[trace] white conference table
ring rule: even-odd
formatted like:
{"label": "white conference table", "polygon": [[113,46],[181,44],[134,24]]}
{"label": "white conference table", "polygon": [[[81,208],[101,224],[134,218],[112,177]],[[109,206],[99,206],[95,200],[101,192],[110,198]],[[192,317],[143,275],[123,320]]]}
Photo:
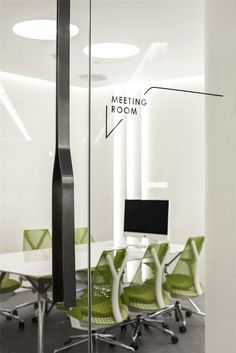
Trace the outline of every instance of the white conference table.
{"label": "white conference table", "polygon": [[[52,275],[52,249],[40,249],[38,250],[32,250],[0,254],[0,270],[1,274],[8,273],[17,274],[24,277],[29,280],[32,285],[37,292],[38,296],[38,346],[37,353],[44,353],[44,327],[45,301],[46,296],[49,285],[44,282],[44,277]],[[126,246],[126,244],[122,244],[118,246],[113,241],[109,240],[110,241],[104,241],[91,243],[91,267],[95,267],[103,251]],[[88,244],[75,245],[75,267],[76,271],[82,270],[88,268]],[[128,261],[137,260],[142,259],[146,248],[132,246],[128,246]],[[169,255],[174,255],[182,251],[184,246],[183,244],[170,244],[169,251]]]}

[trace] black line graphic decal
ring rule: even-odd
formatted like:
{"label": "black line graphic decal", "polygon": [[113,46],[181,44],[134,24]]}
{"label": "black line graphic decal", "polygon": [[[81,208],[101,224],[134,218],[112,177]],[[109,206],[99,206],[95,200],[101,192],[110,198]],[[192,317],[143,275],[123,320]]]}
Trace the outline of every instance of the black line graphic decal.
{"label": "black line graphic decal", "polygon": [[[137,110],[137,106],[146,106],[147,102],[145,98],[130,97],[116,96],[112,96],[111,99],[111,113],[121,114],[128,115],[137,116],[138,111]],[[190,90],[182,89],[166,87],[156,86],[152,86],[145,91],[144,96],[149,92],[154,89],[179,92],[209,96],[218,97],[222,98],[225,95],[214,93],[205,92]],[[106,104],[105,130],[105,138],[107,139],[114,131],[120,124],[123,120],[123,117],[108,133],[108,107]],[[117,106],[119,102],[120,106]]]}
{"label": "black line graphic decal", "polygon": [[123,120],[124,119],[120,119],[120,121],[113,127],[111,131],[110,130],[108,134],[108,130],[108,108],[106,104],[106,118],[105,122],[106,120],[105,125],[105,138],[107,139],[111,134],[118,126]]}

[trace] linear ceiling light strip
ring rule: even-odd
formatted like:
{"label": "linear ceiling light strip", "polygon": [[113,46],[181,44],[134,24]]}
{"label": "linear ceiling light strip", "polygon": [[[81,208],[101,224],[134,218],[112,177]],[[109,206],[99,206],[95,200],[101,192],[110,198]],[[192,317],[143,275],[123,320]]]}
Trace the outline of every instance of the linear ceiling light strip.
{"label": "linear ceiling light strip", "polygon": [[52,263],[53,273],[53,300],[56,302],[64,301],[65,309],[76,305],[75,266],[74,233],[74,185],[72,163],[70,151],[70,138],[69,134],[70,122],[69,104],[70,100],[70,35],[69,31],[70,19],[70,0],[57,0],[57,38],[56,61],[56,146],[53,175],[52,200],[52,224],[53,250]]}

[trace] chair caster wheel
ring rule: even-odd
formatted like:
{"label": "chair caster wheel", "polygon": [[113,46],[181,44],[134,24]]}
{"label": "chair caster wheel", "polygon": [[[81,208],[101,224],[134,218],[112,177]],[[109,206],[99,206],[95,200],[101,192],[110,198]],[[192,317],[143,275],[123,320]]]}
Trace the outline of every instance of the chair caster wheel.
{"label": "chair caster wheel", "polygon": [[180,320],[179,317],[176,317],[175,320],[177,322],[181,321]]}
{"label": "chair caster wheel", "polygon": [[16,316],[18,316],[18,312],[15,308],[15,310],[13,310],[12,314]]}
{"label": "chair caster wheel", "polygon": [[126,325],[122,325],[124,326],[121,326],[121,331],[126,331],[127,330],[127,326]]}
{"label": "chair caster wheel", "polygon": [[185,315],[187,316],[185,317],[191,317],[192,316],[192,312],[190,311],[186,311]]}
{"label": "chair caster wheel", "polygon": [[162,327],[165,329],[169,329],[169,325],[168,325],[164,323],[163,322]]}
{"label": "chair caster wheel", "polygon": [[132,342],[131,345],[131,347],[135,349],[136,350],[138,350],[139,346],[137,342]]}
{"label": "chair caster wheel", "polygon": [[186,326],[181,326],[180,325],[179,330],[181,333],[185,333],[187,330]]}
{"label": "chair caster wheel", "polygon": [[34,305],[34,309],[37,310],[38,308],[38,303],[35,303]]}
{"label": "chair caster wheel", "polygon": [[145,323],[142,325],[146,328],[150,327],[149,326],[149,325]]}
{"label": "chair caster wheel", "polygon": [[25,325],[23,321],[19,322],[19,329],[24,329]]}
{"label": "chair caster wheel", "polygon": [[38,323],[38,317],[34,317],[31,319],[32,323],[36,323],[34,324]]}
{"label": "chair caster wheel", "polygon": [[[110,348],[111,347],[114,347],[115,345],[111,343],[109,343]],[[113,340],[115,341],[116,339],[114,336]]]}
{"label": "chair caster wheel", "polygon": [[11,319],[12,321],[12,317],[8,316],[6,316],[6,320],[10,321]]}
{"label": "chair caster wheel", "polygon": [[64,342],[64,345],[67,345],[71,343],[71,339],[69,338],[68,340]]}
{"label": "chair caster wheel", "polygon": [[177,336],[173,336],[171,337],[171,341],[173,344],[177,344],[179,340]]}

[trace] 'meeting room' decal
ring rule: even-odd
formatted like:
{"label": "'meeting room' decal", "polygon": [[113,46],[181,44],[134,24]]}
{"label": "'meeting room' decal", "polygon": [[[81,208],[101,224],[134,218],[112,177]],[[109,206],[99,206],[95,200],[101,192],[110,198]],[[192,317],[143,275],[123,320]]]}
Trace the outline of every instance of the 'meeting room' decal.
{"label": "'meeting room' decal", "polygon": [[105,138],[108,138],[115,129],[123,120],[123,118],[121,118],[117,124],[108,132],[108,115],[112,114],[121,115],[124,117],[124,115],[136,116],[139,114],[140,110],[141,107],[145,107],[147,105],[147,101],[145,98],[141,98],[126,96],[116,96],[112,95],[111,97],[110,104],[106,106],[106,113]]}
{"label": "'meeting room' decal", "polygon": [[138,114],[138,110],[140,106],[144,106],[148,105],[146,99],[142,98],[129,97],[125,96],[112,96],[111,99],[111,108],[110,113],[127,114],[136,115]]}

